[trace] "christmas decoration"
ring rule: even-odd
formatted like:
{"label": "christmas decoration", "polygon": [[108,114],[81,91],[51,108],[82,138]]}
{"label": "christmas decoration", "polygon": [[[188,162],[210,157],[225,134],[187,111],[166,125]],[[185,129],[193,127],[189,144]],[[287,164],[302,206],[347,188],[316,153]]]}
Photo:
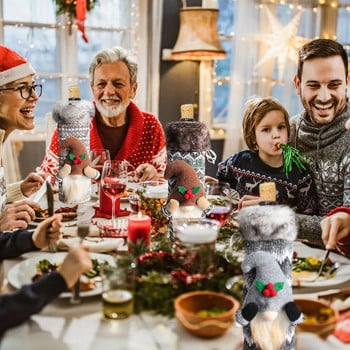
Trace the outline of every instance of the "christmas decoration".
{"label": "christmas decoration", "polygon": [[59,15],[63,14],[68,16],[71,27],[71,25],[74,19],[75,19],[78,29],[81,31],[83,40],[88,43],[88,39],[85,32],[85,25],[84,23],[86,19],[86,13],[90,11],[96,6],[97,0],[55,0],[56,8],[56,14]]}
{"label": "christmas decoration", "polygon": [[270,47],[255,66],[256,69],[269,60],[273,58],[276,58],[278,62],[278,71],[279,79],[282,80],[286,63],[288,59],[296,63],[297,61],[299,48],[306,43],[309,39],[297,36],[297,32],[298,30],[302,12],[298,12],[288,24],[284,27],[280,24],[270,11],[266,8],[268,20],[271,25],[271,33],[266,34],[264,33],[256,36],[256,40],[266,44]]}

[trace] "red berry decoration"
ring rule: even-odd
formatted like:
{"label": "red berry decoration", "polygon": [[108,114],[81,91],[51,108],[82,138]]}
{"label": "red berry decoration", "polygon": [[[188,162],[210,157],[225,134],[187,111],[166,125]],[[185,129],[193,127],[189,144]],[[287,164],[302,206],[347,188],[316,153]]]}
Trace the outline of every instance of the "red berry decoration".
{"label": "red berry decoration", "polygon": [[270,291],[270,290],[266,288],[267,289],[264,289],[262,293],[264,295],[262,296],[269,297],[270,297],[271,292]]}
{"label": "red berry decoration", "polygon": [[267,283],[266,288],[269,290],[273,290],[274,288],[273,284],[271,283]]}

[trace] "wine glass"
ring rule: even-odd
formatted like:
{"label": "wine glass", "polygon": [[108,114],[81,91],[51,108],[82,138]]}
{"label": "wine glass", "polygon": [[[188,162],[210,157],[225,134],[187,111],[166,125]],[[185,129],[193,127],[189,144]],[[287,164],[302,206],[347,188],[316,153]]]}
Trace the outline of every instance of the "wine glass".
{"label": "wine glass", "polygon": [[126,189],[128,180],[127,168],[124,162],[115,160],[108,160],[104,162],[102,171],[101,182],[101,186],[103,191],[112,201],[112,225],[113,229],[117,228],[115,210],[115,203],[117,198],[120,198]]}
{"label": "wine glass", "polygon": [[214,219],[220,222],[221,225],[224,225],[227,221],[233,209],[233,204],[232,200],[229,195],[231,189],[229,184],[225,182],[218,182],[214,183],[206,183],[205,188],[206,198],[210,201],[214,208],[205,216],[209,219]]}
{"label": "wine glass", "polygon": [[95,149],[90,151],[90,166],[99,171],[100,175],[100,176],[97,180],[93,180],[93,184],[94,183],[96,188],[95,195],[98,196],[99,194],[99,184],[102,174],[103,165],[106,160],[110,160],[110,153],[108,149]]}

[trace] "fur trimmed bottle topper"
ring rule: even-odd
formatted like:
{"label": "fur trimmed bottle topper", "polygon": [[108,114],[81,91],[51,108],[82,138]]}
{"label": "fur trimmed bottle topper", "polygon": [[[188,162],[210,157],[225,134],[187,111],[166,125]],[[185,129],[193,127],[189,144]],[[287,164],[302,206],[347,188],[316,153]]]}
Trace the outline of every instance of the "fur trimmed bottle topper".
{"label": "fur trimmed bottle topper", "polygon": [[268,349],[295,350],[295,326],[303,321],[303,316],[293,301],[291,272],[292,268],[293,242],[297,235],[297,228],[295,214],[289,207],[280,205],[265,205],[261,206],[252,206],[241,209],[238,215],[239,229],[244,243],[245,257],[241,267],[244,275],[243,300],[241,308],[236,314],[236,321],[243,326],[244,342],[244,349]]}
{"label": "fur trimmed bottle topper", "polygon": [[193,105],[191,104],[181,105],[181,120],[169,123],[165,127],[166,144],[168,161],[170,163],[175,160],[183,160],[190,164],[195,170],[202,184],[204,184],[205,168],[206,159],[207,161],[214,164],[216,159],[216,154],[211,149],[210,133],[208,128],[204,123],[194,120]]}
{"label": "fur trimmed bottle topper", "polygon": [[[74,137],[80,140],[86,148],[86,153],[89,154],[90,148],[90,124],[91,120],[94,115],[94,106],[90,101],[82,100],[80,98],[79,86],[71,86],[69,89],[69,99],[67,103],[57,103],[53,108],[52,115],[57,124],[59,145],[66,139],[70,137]],[[64,149],[59,152],[59,168],[62,168],[66,164],[67,154]],[[59,192],[59,197],[60,201],[65,202],[65,196],[61,187],[62,183],[60,183]]]}

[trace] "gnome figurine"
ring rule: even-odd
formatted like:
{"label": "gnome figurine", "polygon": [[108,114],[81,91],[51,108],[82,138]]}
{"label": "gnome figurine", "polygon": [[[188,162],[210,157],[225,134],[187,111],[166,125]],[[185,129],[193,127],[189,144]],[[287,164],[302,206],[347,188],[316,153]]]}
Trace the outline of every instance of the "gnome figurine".
{"label": "gnome figurine", "polygon": [[252,206],[241,209],[238,215],[239,228],[244,243],[245,257],[241,267],[244,275],[243,300],[241,308],[236,314],[236,321],[243,326],[244,340],[244,349],[264,350],[268,349],[285,350],[295,350],[295,326],[303,321],[303,316],[293,300],[292,287],[292,268],[293,242],[297,235],[296,219],[293,210],[286,206],[278,205],[263,205],[259,206]]}
{"label": "gnome figurine", "polygon": [[176,160],[167,165],[164,176],[168,180],[173,180],[173,187],[168,196],[168,200],[163,207],[166,215],[170,218],[197,218],[203,216],[203,213],[211,209],[210,202],[205,197],[204,190],[196,172],[193,167],[183,160]]}
{"label": "gnome figurine", "polygon": [[87,201],[90,199],[91,189],[91,179],[97,179],[100,175],[99,171],[90,166],[90,159],[85,146],[78,138],[70,137],[61,142],[60,147],[60,153],[68,154],[67,155],[63,165],[56,176],[57,180],[62,184],[62,189],[64,196],[64,202],[72,204],[82,203]]}

